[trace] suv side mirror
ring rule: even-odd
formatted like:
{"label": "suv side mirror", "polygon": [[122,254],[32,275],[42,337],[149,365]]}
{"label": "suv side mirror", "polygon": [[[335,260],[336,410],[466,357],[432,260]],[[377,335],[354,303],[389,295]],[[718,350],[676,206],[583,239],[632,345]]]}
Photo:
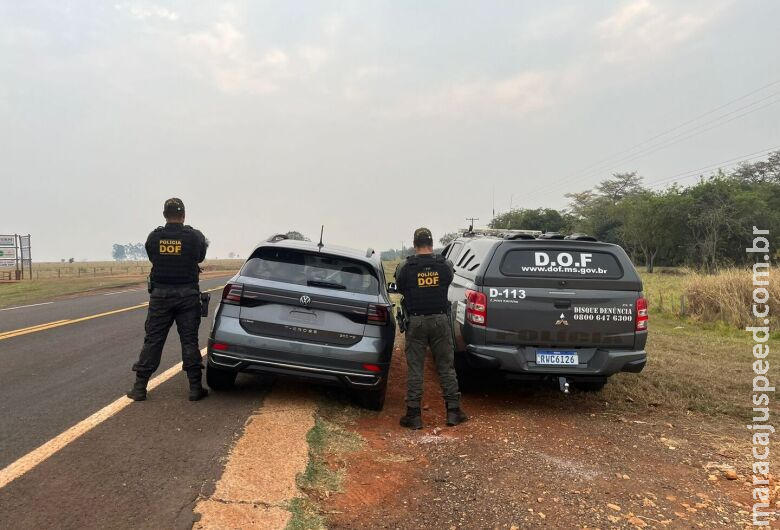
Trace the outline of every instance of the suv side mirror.
{"label": "suv side mirror", "polygon": [[398,293],[397,284],[394,282],[389,282],[387,285],[387,289],[388,293]]}

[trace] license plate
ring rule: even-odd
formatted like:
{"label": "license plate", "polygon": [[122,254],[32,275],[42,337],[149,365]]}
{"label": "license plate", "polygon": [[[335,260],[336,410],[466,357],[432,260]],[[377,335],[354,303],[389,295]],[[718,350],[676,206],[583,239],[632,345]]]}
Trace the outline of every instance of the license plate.
{"label": "license plate", "polygon": [[537,351],[536,356],[536,364],[539,365],[565,366],[578,365],[579,363],[577,353],[570,351]]}

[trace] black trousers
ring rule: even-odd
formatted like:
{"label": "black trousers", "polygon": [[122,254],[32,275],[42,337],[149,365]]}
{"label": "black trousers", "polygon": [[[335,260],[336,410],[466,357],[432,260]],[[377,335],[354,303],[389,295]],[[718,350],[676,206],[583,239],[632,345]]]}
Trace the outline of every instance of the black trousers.
{"label": "black trousers", "polygon": [[138,360],[132,367],[139,379],[148,380],[159,366],[164,345],[171,326],[175,321],[180,338],[182,351],[183,369],[187,374],[190,381],[200,381],[203,367],[198,342],[198,331],[201,318],[199,289],[187,286],[174,288],[154,288],[151,294],[145,326],[145,340]]}

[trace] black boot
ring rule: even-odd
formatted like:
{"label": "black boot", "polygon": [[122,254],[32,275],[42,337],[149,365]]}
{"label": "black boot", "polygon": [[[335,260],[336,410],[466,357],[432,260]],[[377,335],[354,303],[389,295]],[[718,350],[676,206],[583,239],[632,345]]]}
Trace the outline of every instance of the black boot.
{"label": "black boot", "polygon": [[418,430],[422,428],[421,411],[420,407],[407,407],[406,415],[400,418],[400,425],[409,429]]}
{"label": "black boot", "polygon": [[458,404],[452,405],[448,404],[446,414],[446,422],[447,426],[455,426],[460,424],[468,420],[468,416],[463,412]]}
{"label": "black boot", "polygon": [[189,401],[196,401],[200,400],[204,398],[208,395],[208,390],[202,387],[200,378],[196,379],[190,379]]}
{"label": "black boot", "polygon": [[137,377],[132,389],[125,394],[131,399],[135,401],[144,401],[147,396],[147,386],[148,380]]}

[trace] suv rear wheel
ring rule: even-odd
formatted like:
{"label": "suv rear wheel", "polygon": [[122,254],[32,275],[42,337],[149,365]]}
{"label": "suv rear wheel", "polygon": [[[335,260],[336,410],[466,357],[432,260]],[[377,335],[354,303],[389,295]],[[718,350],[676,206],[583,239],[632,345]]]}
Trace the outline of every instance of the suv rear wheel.
{"label": "suv rear wheel", "polygon": [[362,407],[370,410],[381,411],[384,406],[387,388],[386,382],[380,385],[380,387],[369,390],[357,391],[355,396],[358,403]]}
{"label": "suv rear wheel", "polygon": [[237,376],[237,372],[221,370],[210,365],[208,365],[206,375],[207,385],[212,389],[216,391],[226,391],[231,389],[234,385]]}

